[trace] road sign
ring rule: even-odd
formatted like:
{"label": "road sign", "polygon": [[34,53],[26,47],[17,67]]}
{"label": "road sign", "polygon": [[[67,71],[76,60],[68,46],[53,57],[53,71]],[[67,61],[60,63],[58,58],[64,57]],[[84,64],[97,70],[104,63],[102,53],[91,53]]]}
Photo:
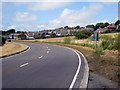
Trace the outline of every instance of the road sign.
{"label": "road sign", "polygon": [[95,46],[95,50],[96,52],[97,45],[97,41],[99,41],[99,33],[97,32],[95,32],[92,39],[94,41],[96,41]]}
{"label": "road sign", "polygon": [[99,41],[99,33],[97,32],[95,32],[92,39],[94,41]]}

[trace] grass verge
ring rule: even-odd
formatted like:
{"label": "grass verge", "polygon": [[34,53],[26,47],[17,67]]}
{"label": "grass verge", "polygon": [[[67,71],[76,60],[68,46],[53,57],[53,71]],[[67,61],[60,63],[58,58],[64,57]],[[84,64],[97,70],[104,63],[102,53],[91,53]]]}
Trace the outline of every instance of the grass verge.
{"label": "grass verge", "polygon": [[1,54],[0,52],[0,57],[6,57],[14,54],[19,53],[29,48],[28,47],[28,46],[23,44],[10,42],[7,42],[5,45],[1,46],[0,45],[0,50]]}

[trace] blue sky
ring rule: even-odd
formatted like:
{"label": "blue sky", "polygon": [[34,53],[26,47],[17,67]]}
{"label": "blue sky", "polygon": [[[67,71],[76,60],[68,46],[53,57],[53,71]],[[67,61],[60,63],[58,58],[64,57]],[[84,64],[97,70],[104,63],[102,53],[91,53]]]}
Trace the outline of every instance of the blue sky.
{"label": "blue sky", "polygon": [[15,28],[16,30],[27,31],[37,31],[45,29],[50,29],[62,27],[67,26],[65,25],[72,26],[78,26],[76,25],[84,26],[88,24],[95,24],[99,22],[106,22],[113,23],[117,20],[118,12],[118,4],[117,2],[111,3],[103,2],[105,3],[95,2],[36,2],[38,3],[34,2],[3,2],[2,5],[2,26],[3,30],[6,30],[11,28]]}

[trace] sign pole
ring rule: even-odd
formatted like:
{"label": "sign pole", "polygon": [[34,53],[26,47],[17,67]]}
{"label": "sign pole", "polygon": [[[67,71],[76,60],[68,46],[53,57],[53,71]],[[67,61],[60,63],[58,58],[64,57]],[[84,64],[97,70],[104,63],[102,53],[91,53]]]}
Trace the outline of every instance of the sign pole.
{"label": "sign pole", "polygon": [[97,48],[97,34],[95,34],[95,52]]}

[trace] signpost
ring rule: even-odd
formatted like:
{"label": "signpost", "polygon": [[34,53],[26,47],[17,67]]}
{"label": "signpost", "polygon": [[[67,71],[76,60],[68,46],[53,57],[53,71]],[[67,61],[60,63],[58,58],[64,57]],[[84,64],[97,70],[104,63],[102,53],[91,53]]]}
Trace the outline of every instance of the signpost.
{"label": "signpost", "polygon": [[97,41],[99,41],[99,33],[98,32],[94,32],[94,34],[92,40],[95,41],[95,52],[97,48]]}

